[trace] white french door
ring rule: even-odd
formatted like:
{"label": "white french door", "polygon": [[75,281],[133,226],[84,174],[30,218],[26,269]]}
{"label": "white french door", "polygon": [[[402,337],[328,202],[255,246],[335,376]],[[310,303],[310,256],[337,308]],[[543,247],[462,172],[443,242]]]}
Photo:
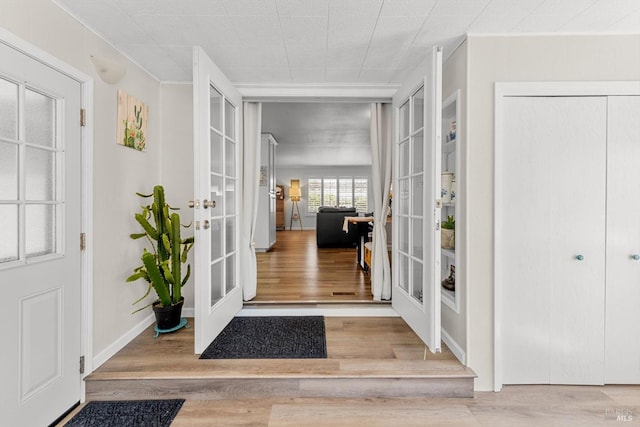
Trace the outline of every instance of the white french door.
{"label": "white french door", "polygon": [[0,355],[2,425],[48,425],[81,399],[81,377],[78,364],[81,353],[81,254],[79,245],[81,228],[81,135],[80,127],[81,86],[79,82],[0,42],[0,286],[4,303],[0,318],[4,332],[4,345]]}
{"label": "white french door", "polygon": [[194,66],[193,92],[194,98],[194,198],[195,244],[194,248],[195,280],[195,353],[200,354],[242,308],[242,292],[239,282],[239,233],[240,227],[239,210],[241,182],[242,106],[241,95],[201,48],[195,47],[193,52]]}
{"label": "white french door", "polygon": [[427,65],[413,73],[405,82],[393,98],[394,116],[394,218],[394,243],[393,307],[434,353],[440,351],[441,328],[440,269],[440,192],[441,148],[440,144],[442,91],[441,87],[442,53],[440,48],[434,48],[427,58]]}

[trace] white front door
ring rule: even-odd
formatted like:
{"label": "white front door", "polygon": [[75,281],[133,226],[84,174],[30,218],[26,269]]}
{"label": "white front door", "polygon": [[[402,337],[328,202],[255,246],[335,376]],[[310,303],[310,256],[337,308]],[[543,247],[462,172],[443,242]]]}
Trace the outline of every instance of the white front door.
{"label": "white front door", "polygon": [[428,57],[426,66],[417,70],[408,78],[393,98],[394,116],[394,202],[394,243],[393,307],[434,353],[440,351],[441,322],[440,273],[440,203],[440,154],[441,113],[442,97],[441,93],[442,53],[439,48],[434,48]]}
{"label": "white front door", "polygon": [[4,333],[4,344],[0,356],[2,425],[49,425],[80,399],[81,381],[79,362],[81,351],[81,255],[79,246],[81,227],[81,135],[80,128],[81,84],[0,42],[0,283],[4,304],[1,317]]}
{"label": "white front door", "polygon": [[201,48],[196,47],[193,54],[194,66],[193,92],[194,96],[194,220],[196,225],[194,250],[195,280],[195,353],[200,354],[242,308],[242,290],[239,283],[239,210],[241,182],[242,106],[241,95]]}

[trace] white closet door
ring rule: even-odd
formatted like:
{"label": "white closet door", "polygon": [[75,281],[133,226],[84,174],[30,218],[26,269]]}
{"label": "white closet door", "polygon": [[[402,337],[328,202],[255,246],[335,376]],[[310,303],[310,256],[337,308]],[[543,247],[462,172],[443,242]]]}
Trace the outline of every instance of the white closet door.
{"label": "white closet door", "polygon": [[608,171],[607,194],[607,277],[606,300],[606,363],[605,383],[640,383],[640,335],[637,331],[640,321],[640,111],[640,96],[613,97],[609,98],[608,124]]}
{"label": "white closet door", "polygon": [[507,384],[532,383],[601,384],[604,378],[604,322],[606,127],[606,98],[574,97],[513,97],[505,100],[504,108],[502,160],[501,181],[496,183],[497,192],[501,195],[501,232],[499,239],[500,275],[503,281],[502,305],[503,309],[502,334],[503,383]]}

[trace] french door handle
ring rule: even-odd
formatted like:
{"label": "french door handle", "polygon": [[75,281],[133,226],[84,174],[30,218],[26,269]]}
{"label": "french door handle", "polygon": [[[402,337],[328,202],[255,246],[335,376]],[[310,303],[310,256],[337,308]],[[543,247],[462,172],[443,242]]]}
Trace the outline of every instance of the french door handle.
{"label": "french door handle", "polygon": [[199,200],[195,199],[197,200],[190,200],[188,203],[189,208],[199,208],[200,203]]}
{"label": "french door handle", "polygon": [[206,230],[210,228],[210,221],[208,220],[204,220],[203,223],[203,228]]}
{"label": "french door handle", "polygon": [[216,206],[216,202],[212,200],[210,201],[206,199],[203,202],[203,207],[204,209],[211,208],[215,208]]}

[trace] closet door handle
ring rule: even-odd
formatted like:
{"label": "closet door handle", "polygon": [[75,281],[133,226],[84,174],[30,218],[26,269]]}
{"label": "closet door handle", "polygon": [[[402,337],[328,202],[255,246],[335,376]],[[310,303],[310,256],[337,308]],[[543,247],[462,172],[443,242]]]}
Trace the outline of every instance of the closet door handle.
{"label": "closet door handle", "polygon": [[576,255],[576,260],[580,261],[584,260],[584,256],[579,254],[580,255]]}
{"label": "closet door handle", "polygon": [[631,258],[636,261],[640,260],[640,255],[636,254],[632,254],[634,255],[631,255]]}

